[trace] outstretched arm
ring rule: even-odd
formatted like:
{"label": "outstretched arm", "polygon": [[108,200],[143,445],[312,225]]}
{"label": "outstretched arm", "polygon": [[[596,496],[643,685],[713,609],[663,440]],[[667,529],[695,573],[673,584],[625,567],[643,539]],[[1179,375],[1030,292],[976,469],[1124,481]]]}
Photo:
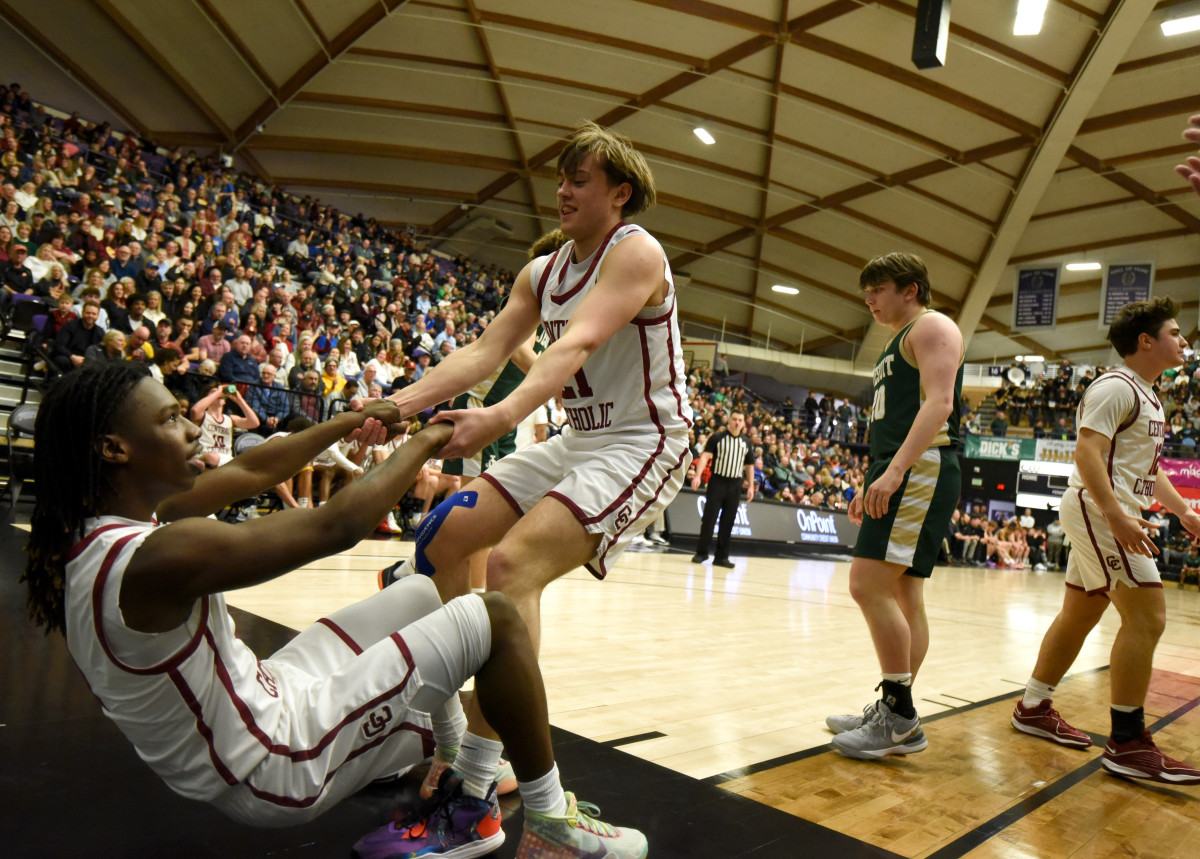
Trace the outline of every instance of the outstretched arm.
{"label": "outstretched arm", "polygon": [[200,475],[191,490],[170,497],[160,505],[157,513],[161,522],[211,514],[236,501],[254,496],[292,477],[311,460],[338,440],[361,429],[380,437],[383,429],[398,421],[395,407],[387,401],[379,399],[360,412],[343,412],[334,418],[297,433],[261,444],[236,457],[225,465]]}
{"label": "outstretched arm", "polygon": [[[173,629],[187,619],[198,597],[264,582],[304,564],[356,545],[391,509],[411,484],[424,461],[450,437],[450,427],[435,427],[421,433],[363,479],[353,483],[317,509],[299,508],[234,525],[207,518],[190,518],[156,529],[132,557],[121,584],[120,605],[126,624],[139,631],[158,632]],[[294,435],[299,438],[312,430]],[[269,446],[261,445],[253,453]]]}
{"label": "outstretched arm", "polygon": [[407,417],[454,398],[490,376],[535,331],[539,320],[537,304],[532,293],[528,264],[517,277],[507,304],[476,340],[461,349],[456,350],[414,384],[389,397],[399,407],[402,415]]}
{"label": "outstretched arm", "polygon": [[[665,287],[665,263],[656,243],[644,236],[636,234],[622,241],[611,250],[600,267],[597,283],[574,313],[562,334],[534,363],[524,381],[500,403],[486,408],[440,413],[434,420],[452,420],[456,426],[454,438],[441,455],[446,459],[472,454],[513,427],[538,406],[558,394],[589,357],[619,329],[630,322],[644,306]],[[536,301],[531,291],[526,290],[527,296],[524,300],[536,308]],[[514,287],[514,299],[520,291]]]}

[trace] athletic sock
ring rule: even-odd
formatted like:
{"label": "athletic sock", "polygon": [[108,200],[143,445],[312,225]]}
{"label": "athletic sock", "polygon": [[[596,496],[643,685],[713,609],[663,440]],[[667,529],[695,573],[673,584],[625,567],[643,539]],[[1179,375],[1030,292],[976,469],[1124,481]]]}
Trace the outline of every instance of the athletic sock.
{"label": "athletic sock", "polygon": [[[436,746],[440,750],[458,749],[462,742],[467,726],[467,720],[458,694],[454,693],[444,704],[431,714],[432,730]],[[453,762],[453,757],[443,758],[447,762]]]}
{"label": "athletic sock", "polygon": [[1112,729],[1111,736],[1114,743],[1122,743],[1141,738],[1145,729],[1144,716],[1144,709],[1140,707],[1133,707],[1125,705],[1112,705],[1110,710]]}
{"label": "athletic sock", "polygon": [[905,719],[912,719],[917,715],[912,700],[912,674],[884,674],[882,681],[882,699],[894,713]]}
{"label": "athletic sock", "polygon": [[479,798],[486,798],[495,779],[503,744],[499,741],[489,740],[467,732],[463,738],[462,744],[454,762],[454,769],[463,776],[463,793]]}
{"label": "athletic sock", "polygon": [[568,806],[560,780],[558,769],[556,763],[549,772],[531,782],[518,782],[518,789],[523,803],[528,810],[551,816],[561,816],[565,814]]}
{"label": "athletic sock", "polygon": [[1052,699],[1056,686],[1044,683],[1031,676],[1027,684],[1021,703],[1026,708],[1032,708],[1036,707],[1046,700]]}
{"label": "athletic sock", "polygon": [[393,574],[393,579],[398,580],[404,577],[415,574],[417,571],[413,558],[408,558],[400,563]]}

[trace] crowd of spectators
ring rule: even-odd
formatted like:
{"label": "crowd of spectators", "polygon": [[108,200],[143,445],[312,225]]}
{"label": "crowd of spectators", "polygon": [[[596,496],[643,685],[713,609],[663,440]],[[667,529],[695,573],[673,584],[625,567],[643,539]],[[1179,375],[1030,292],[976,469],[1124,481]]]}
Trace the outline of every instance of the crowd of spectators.
{"label": "crowd of spectators", "polygon": [[234,170],[220,157],[157,150],[154,145],[78,118],[54,118],[15,84],[0,91],[0,276],[0,304],[7,315],[20,300],[42,302],[45,321],[40,333],[49,371],[68,369],[88,361],[133,359],[154,364],[156,374],[190,407],[216,382],[237,385],[267,435],[296,415],[320,421],[355,394],[378,396],[410,384],[447,355],[476,337],[494,316],[512,279],[512,272],[432,253],[407,230],[390,229],[360,215],[348,215],[309,197],[300,198]]}
{"label": "crowd of spectators", "polygon": [[852,435],[849,428],[862,419],[849,402],[816,392],[809,396],[817,408],[796,408],[789,399],[781,404],[765,402],[746,389],[704,367],[695,367],[689,374],[688,385],[694,417],[694,456],[698,458],[711,434],[724,426],[730,411],[740,411],[746,416],[745,432],[755,453],[755,497],[829,509],[846,510],[856,485],[861,485],[867,459],[856,427]]}

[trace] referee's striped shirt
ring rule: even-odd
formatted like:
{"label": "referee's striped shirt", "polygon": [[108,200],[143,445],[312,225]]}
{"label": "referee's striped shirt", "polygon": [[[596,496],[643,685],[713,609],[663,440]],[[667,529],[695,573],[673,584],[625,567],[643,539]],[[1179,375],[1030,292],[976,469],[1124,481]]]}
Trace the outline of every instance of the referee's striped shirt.
{"label": "referee's striped shirt", "polygon": [[727,430],[722,430],[710,437],[704,449],[712,455],[712,473],[720,477],[742,479],[745,466],[754,464],[752,448],[744,432],[736,437],[729,434]]}

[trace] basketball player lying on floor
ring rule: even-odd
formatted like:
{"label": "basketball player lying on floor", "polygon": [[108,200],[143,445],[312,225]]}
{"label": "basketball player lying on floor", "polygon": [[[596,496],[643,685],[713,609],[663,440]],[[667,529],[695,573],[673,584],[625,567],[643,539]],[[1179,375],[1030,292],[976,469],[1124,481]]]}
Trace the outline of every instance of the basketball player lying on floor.
{"label": "basketball player lying on floor", "polygon": [[[637,830],[617,829],[591,817],[561,788],[551,746],[544,689],[528,634],[511,602],[501,594],[469,595],[442,606],[432,582],[420,575],[325,617],[261,662],[237,637],[222,591],[261,583],[309,562],[352,547],[390,511],[421,467],[451,437],[451,426],[438,426],[421,433],[383,464],[317,509],[295,509],[231,526],[205,516],[280,483],[343,435],[378,443],[400,416],[387,400],[255,448],[209,472],[200,464],[199,430],[181,411],[173,395],[136,364],[87,367],[57,381],[40,408],[35,431],[37,492],[25,576],[30,616],[47,630],[60,630],[94,694],[140,755],[179,795],[210,802],[234,819],[259,826],[286,826],[312,819],[368,783],[418,763],[435,750],[436,801],[423,808],[421,820],[388,824],[354,846],[358,857],[483,855],[504,841],[493,781],[503,740],[517,777],[526,815],[519,855],[643,857],[647,841]],[[468,721],[456,691],[474,674],[476,691]]]}

